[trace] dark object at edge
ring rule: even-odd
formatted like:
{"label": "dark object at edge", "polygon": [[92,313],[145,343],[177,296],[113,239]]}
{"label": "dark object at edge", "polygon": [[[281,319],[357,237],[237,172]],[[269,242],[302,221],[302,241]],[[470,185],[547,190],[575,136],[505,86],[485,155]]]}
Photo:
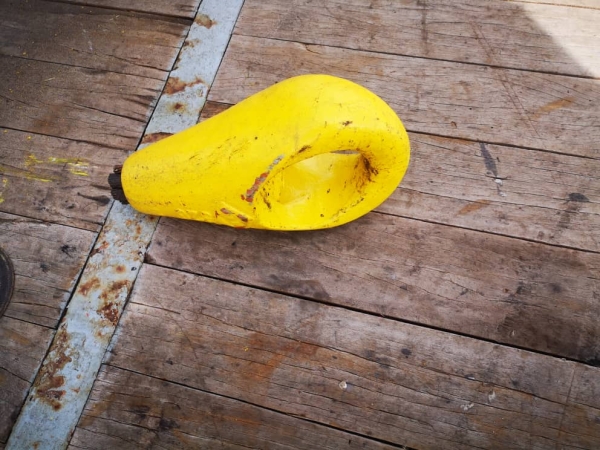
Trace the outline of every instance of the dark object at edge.
{"label": "dark object at edge", "polygon": [[0,317],[2,317],[10,302],[13,293],[15,280],[14,269],[11,261],[7,254],[0,247]]}
{"label": "dark object at edge", "polygon": [[121,178],[121,174],[122,166],[115,166],[113,173],[109,174],[108,178],[108,182],[111,188],[111,194],[114,199],[117,200],[123,204],[127,204],[129,203],[127,199],[123,190]]}

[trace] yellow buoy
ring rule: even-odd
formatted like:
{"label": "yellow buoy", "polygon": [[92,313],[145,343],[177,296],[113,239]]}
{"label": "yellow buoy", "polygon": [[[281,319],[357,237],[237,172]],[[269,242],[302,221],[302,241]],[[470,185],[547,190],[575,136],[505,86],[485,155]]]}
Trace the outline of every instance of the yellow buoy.
{"label": "yellow buoy", "polygon": [[209,222],[236,227],[282,230],[304,230],[334,227],[358,218],[381,204],[395,189],[406,172],[410,154],[408,136],[399,118],[385,102],[366,89],[350,81],[326,75],[304,75],[285,80],[254,95],[214,117],[184,131],[153,144],[129,156],[121,169],[120,180],[127,201],[137,210],[143,213]]}

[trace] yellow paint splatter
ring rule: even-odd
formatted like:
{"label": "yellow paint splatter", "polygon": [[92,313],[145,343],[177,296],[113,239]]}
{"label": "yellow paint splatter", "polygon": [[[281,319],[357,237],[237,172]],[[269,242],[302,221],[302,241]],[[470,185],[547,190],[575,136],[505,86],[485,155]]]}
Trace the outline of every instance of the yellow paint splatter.
{"label": "yellow paint splatter", "polygon": [[43,163],[43,160],[38,159],[35,155],[31,154],[29,155],[28,155],[25,161],[25,165],[26,167],[30,167]]}
{"label": "yellow paint splatter", "polygon": [[47,162],[54,164],[62,164],[67,166],[69,171],[70,172],[75,175],[82,176],[89,176],[89,166],[90,166],[88,162],[77,158],[63,158],[49,157]]}
{"label": "yellow paint splatter", "polygon": [[4,177],[2,177],[1,185],[2,183],[2,185],[0,189],[0,204],[2,204],[5,200],[5,199],[3,195],[6,188],[8,184],[8,179]]}

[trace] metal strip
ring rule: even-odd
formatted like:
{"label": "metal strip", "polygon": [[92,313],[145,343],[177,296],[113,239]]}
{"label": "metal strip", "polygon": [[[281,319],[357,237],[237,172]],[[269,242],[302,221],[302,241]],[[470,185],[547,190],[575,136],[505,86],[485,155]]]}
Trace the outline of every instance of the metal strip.
{"label": "metal strip", "polygon": [[[106,351],[138,273],[159,219],[137,213],[128,206],[114,202],[106,222],[91,253],[64,317],[59,326],[47,355],[9,438],[6,449],[14,450],[31,449],[65,449],[82,412]],[[203,0],[174,68],[171,72],[139,148],[166,136],[183,130],[195,124],[205,103],[208,90],[214,80],[244,0]]]}

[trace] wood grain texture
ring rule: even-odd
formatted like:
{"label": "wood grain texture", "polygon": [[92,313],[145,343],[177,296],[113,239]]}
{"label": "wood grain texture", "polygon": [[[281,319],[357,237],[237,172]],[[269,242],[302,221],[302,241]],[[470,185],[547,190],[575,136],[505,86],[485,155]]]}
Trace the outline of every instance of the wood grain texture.
{"label": "wood grain texture", "polygon": [[30,59],[136,75],[164,80],[172,66],[189,25],[154,16],[135,14],[125,12],[35,0],[13,4],[6,2],[0,3],[0,54]]}
{"label": "wood grain texture", "polygon": [[15,268],[15,289],[10,305],[5,313],[7,317],[20,320],[47,327],[56,327],[61,314],[70,296],[78,275],[82,268],[95,238],[95,234],[91,232],[29,219],[0,212],[0,245],[11,259]]}
{"label": "wood grain texture", "polygon": [[567,407],[574,407],[591,418],[599,411],[573,395],[581,386],[588,390],[599,388],[600,369],[481,341],[355,312],[156,267],[144,266],[108,360],[109,364],[247,402],[386,441],[422,449],[433,448],[552,448],[564,442],[590,449],[587,439],[600,437],[600,424],[588,421],[581,415],[568,416]]}
{"label": "wood grain texture", "polygon": [[[409,133],[411,145],[411,164],[398,189],[376,210],[390,214],[484,231],[585,250],[600,251],[600,161],[531,150],[526,151],[509,147],[413,133]],[[205,120],[229,108],[229,104],[207,102],[199,120]]]}
{"label": "wood grain texture", "polygon": [[85,410],[70,442],[69,449],[104,449],[114,447],[122,449],[146,449],[150,448],[175,449],[218,448],[237,449],[253,448],[268,449],[365,449],[382,449],[397,448],[316,424],[234,400],[109,366],[103,366],[99,374]]}
{"label": "wood grain texture", "polygon": [[600,360],[599,286],[600,255],[570,250],[498,236],[375,213],[371,213],[353,223],[333,229],[298,233],[276,233],[253,230],[240,230],[176,220],[161,220],[146,260],[165,266],[327,302],[462,333],[585,361]]}
{"label": "wood grain texture", "polygon": [[384,99],[398,114],[409,131],[469,139],[489,143],[508,144],[600,159],[600,83],[596,80],[576,78],[424,59],[234,35],[208,99],[212,101],[235,104],[250,95],[288,77],[308,73],[326,73],[352,80],[370,89]]}
{"label": "wood grain texture", "polygon": [[95,231],[99,231],[111,203],[109,187],[106,181],[108,174],[112,172],[114,165],[121,164],[126,157],[125,152],[118,150],[107,150],[100,145],[11,130],[0,129],[0,211]]}
{"label": "wood grain texture", "polygon": [[285,0],[248,0],[245,5],[236,29],[237,34],[364,50],[522,69],[600,78],[600,61],[597,57],[597,49],[600,45],[600,36],[597,32],[597,24],[600,20],[600,11],[576,8],[567,10],[563,7],[541,4],[524,4],[497,0],[482,2],[474,0],[413,0],[398,2],[363,0],[316,2],[312,0],[301,0],[291,3]]}
{"label": "wood grain texture", "polygon": [[0,317],[0,445],[5,442],[14,423],[44,355],[52,338],[53,331],[49,328],[16,319],[6,316]]}
{"label": "wood grain texture", "polygon": [[0,126],[25,131],[99,144],[105,147],[132,150],[137,146],[152,108],[164,84],[162,80],[110,72],[102,70],[81,68],[4,56],[0,56]]}
{"label": "wood grain texture", "polygon": [[94,7],[101,7],[127,11],[133,11],[150,13],[167,16],[179,17],[193,19],[199,4],[201,0],[174,0],[167,2],[160,0],[56,0],[65,3],[69,3]]}

